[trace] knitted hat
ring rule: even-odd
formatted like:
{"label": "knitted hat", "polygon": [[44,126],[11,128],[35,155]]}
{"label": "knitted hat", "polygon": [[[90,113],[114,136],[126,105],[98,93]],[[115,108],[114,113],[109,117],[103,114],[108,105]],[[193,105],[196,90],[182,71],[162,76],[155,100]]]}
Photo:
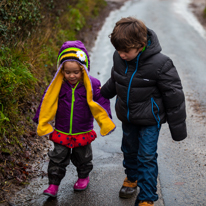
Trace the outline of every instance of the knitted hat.
{"label": "knitted hat", "polygon": [[66,61],[72,60],[72,61],[74,60],[78,62],[83,65],[85,65],[88,71],[90,71],[90,61],[88,53],[84,45],[81,41],[68,41],[64,43],[61,48],[58,55],[57,66],[57,67],[61,64]]}
{"label": "knitted hat", "polygon": [[86,89],[86,94],[87,102],[89,106],[93,116],[97,122],[100,127],[100,135],[104,136],[110,133],[114,130],[116,126],[110,118],[106,110],[99,104],[93,100],[93,92],[92,85],[89,74],[90,64],[89,56],[87,51],[84,45],[81,41],[66,41],[62,46],[59,52],[57,63],[58,68],[56,73],[53,79],[48,87],[42,100],[39,116],[39,123],[37,128],[37,132],[39,136],[43,136],[52,133],[54,128],[48,123],[53,120],[56,114],[57,109],[58,105],[58,100],[59,94],[64,77],[61,71],[64,62],[69,61],[75,61],[79,63],[84,67],[83,72],[83,82]]}

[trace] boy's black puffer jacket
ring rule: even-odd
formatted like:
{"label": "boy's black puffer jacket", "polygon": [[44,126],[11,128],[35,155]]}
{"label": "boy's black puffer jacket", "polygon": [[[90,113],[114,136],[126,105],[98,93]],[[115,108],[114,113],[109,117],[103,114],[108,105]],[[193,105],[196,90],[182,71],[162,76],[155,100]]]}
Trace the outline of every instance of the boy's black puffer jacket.
{"label": "boy's black puffer jacket", "polygon": [[154,31],[148,29],[148,45],[145,51],[142,52],[138,60],[135,58],[134,60],[127,62],[120,57],[117,51],[114,52],[113,61],[113,67],[111,73],[111,77],[101,89],[101,93],[104,97],[109,99],[117,95],[115,108],[117,116],[122,122],[140,125],[153,125],[168,122],[172,137],[174,140],[179,141],[185,139],[187,135],[185,119],[186,119],[185,99],[180,78],[174,65],[171,59],[161,53],[161,47]]}

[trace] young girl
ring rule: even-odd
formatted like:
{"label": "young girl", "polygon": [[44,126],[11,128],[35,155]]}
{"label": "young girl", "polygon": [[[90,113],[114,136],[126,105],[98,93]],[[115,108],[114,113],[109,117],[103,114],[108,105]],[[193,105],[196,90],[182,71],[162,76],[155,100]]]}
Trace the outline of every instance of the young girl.
{"label": "young girl", "polygon": [[[50,134],[50,140],[54,142],[54,150],[48,153],[50,160],[48,168],[49,187],[43,193],[52,197],[56,197],[60,183],[65,175],[66,167],[71,161],[76,167],[78,175],[78,179],[74,186],[74,190],[84,190],[87,188],[89,181],[89,172],[93,169],[92,158],[92,150],[91,143],[97,136],[93,128],[93,120],[95,118],[100,127],[100,132],[103,137],[115,129],[115,125],[111,119],[110,102],[100,94],[100,81],[89,75],[90,64],[88,52],[81,41],[67,41],[62,46],[59,52],[58,59],[58,69],[53,79],[44,94],[41,102],[33,120],[38,123],[37,132],[39,136],[42,136]],[[55,118],[55,129],[48,123]]]}

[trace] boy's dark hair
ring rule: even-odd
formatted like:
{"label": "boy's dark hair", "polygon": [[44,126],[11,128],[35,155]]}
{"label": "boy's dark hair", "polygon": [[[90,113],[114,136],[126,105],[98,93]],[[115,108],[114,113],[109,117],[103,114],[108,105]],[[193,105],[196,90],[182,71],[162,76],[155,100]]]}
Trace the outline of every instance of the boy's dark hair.
{"label": "boy's dark hair", "polygon": [[145,46],[147,42],[147,29],[144,23],[141,21],[135,18],[131,17],[126,17],[128,18],[123,18],[118,21],[115,26],[112,33],[110,34],[111,42],[117,51],[124,51],[128,52],[129,50],[133,48],[140,49],[140,48]]}

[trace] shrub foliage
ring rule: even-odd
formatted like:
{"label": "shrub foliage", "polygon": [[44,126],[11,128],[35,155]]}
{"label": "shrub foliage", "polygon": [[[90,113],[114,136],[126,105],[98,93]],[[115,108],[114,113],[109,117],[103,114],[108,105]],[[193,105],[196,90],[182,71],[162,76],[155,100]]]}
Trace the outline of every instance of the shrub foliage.
{"label": "shrub foliage", "polygon": [[10,0],[3,0],[0,4],[0,30],[1,44],[7,42],[12,43],[10,42],[17,43],[19,39],[22,39],[31,35],[31,34],[35,29],[36,26],[40,25],[41,21],[43,17],[40,11],[41,5],[39,0],[14,0],[16,1]]}
{"label": "shrub foliage", "polygon": [[16,143],[20,146],[16,149],[21,148],[20,137],[34,128],[34,126],[31,119],[35,109],[35,99],[41,97],[42,92],[50,81],[56,69],[56,60],[58,51],[63,42],[69,40],[75,40],[77,34],[86,24],[89,19],[98,15],[99,11],[105,4],[105,0],[47,0],[43,1],[37,0],[2,0],[0,3],[0,150],[9,152],[11,153],[15,151],[12,147]]}

